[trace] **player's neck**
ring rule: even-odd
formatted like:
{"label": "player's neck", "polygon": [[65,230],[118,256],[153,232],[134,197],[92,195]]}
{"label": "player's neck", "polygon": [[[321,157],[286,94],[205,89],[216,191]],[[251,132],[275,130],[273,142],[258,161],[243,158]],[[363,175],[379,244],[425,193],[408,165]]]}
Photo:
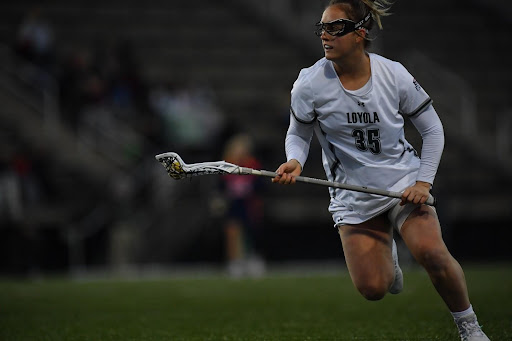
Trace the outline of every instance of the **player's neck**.
{"label": "player's neck", "polygon": [[366,84],[369,79],[371,75],[371,69],[369,56],[365,53],[361,53],[350,57],[351,58],[346,58],[342,61],[334,61],[333,64],[336,72],[343,86],[348,90],[356,90],[360,88]]}

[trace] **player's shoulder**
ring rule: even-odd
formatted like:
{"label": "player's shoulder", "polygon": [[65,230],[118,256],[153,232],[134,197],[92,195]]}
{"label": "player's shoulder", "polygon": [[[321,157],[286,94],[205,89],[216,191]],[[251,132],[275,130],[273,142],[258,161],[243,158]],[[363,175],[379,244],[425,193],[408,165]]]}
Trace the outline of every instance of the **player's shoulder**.
{"label": "player's shoulder", "polygon": [[324,57],[315,62],[314,64],[308,67],[301,69],[300,74],[301,75],[308,75],[316,73],[320,71],[323,71],[329,61]]}
{"label": "player's shoulder", "polygon": [[372,61],[373,66],[379,68],[379,69],[388,71],[394,74],[406,72],[408,71],[406,69],[401,62],[387,58],[383,56],[374,53],[370,53],[370,57]]}
{"label": "player's shoulder", "polygon": [[293,86],[295,90],[304,89],[309,89],[318,85],[318,83],[324,81],[326,76],[326,70],[329,71],[329,61],[325,57],[320,59],[312,65],[308,67],[301,69],[299,73],[298,77]]}
{"label": "player's shoulder", "polygon": [[370,57],[372,61],[372,63],[377,65],[382,68],[385,68],[393,70],[398,70],[404,68],[402,64],[399,61],[393,60],[375,53],[370,53]]}

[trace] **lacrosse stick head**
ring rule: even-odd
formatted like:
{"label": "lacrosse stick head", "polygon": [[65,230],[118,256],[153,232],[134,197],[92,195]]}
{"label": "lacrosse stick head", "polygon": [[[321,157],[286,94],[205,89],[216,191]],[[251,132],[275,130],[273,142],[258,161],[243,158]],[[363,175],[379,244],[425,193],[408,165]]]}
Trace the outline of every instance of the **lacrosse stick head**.
{"label": "lacrosse stick head", "polygon": [[176,180],[179,180],[187,177],[187,173],[183,169],[184,162],[178,154],[173,152],[161,154],[154,156],[158,161],[162,163],[170,177]]}
{"label": "lacrosse stick head", "polygon": [[165,168],[170,177],[176,180],[187,178],[194,176],[213,174],[231,174],[233,173],[240,174],[240,167],[236,165],[222,161],[197,163],[191,164],[186,164],[178,154],[174,152],[168,152],[154,156]]}

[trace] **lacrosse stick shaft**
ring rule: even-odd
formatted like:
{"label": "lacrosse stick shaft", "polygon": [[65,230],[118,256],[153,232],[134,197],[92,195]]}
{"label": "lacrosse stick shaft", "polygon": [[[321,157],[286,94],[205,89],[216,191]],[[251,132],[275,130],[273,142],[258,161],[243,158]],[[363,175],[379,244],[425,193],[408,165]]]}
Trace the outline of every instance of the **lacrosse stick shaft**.
{"label": "lacrosse stick shaft", "polygon": [[[398,192],[389,191],[361,186],[352,185],[320,179],[308,177],[300,176],[296,176],[295,179],[296,181],[306,183],[320,185],[330,187],[343,189],[347,190],[380,195],[395,198],[402,199],[402,193]],[[264,170],[256,170],[249,168],[244,167],[240,167],[239,174],[256,175],[260,176],[264,176],[273,178],[277,176],[276,172],[272,172]],[[436,200],[431,194],[425,204],[432,206],[436,206]]]}
{"label": "lacrosse stick shaft", "polygon": [[[206,162],[191,164],[186,164],[177,153],[173,152],[160,154],[155,156],[157,160],[164,165],[168,173],[172,178],[177,180],[194,176],[212,174],[228,174],[251,175],[264,176],[273,178],[277,176],[277,173],[264,170],[255,170],[251,168],[243,167],[223,161],[211,162]],[[295,176],[296,181],[307,183],[348,190],[391,197],[400,199],[403,193],[389,191],[378,189],[335,182],[314,178],[299,176]],[[436,206],[436,200],[431,194],[426,202],[427,205]]]}

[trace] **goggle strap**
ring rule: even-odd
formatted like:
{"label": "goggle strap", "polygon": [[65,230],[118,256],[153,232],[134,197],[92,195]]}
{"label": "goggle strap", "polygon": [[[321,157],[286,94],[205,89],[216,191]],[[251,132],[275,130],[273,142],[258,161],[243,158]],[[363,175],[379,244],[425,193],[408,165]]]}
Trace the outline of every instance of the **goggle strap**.
{"label": "goggle strap", "polygon": [[362,20],[355,24],[354,29],[356,30],[358,29],[371,18],[371,12],[369,12]]}

